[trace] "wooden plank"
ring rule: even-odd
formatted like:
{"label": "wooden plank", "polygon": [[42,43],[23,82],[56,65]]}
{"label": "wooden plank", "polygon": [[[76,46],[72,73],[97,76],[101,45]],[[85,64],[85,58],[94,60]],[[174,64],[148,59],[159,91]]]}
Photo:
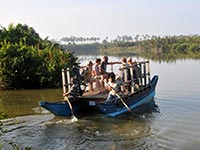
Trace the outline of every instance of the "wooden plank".
{"label": "wooden plank", "polygon": [[108,95],[108,92],[99,94],[98,92],[87,92],[85,93],[84,94],[84,95],[79,97],[79,99],[88,99],[92,100],[101,99],[105,99],[105,101]]}
{"label": "wooden plank", "polygon": [[67,77],[67,81],[68,87],[68,91],[70,91],[71,87],[71,81],[70,72],[69,68],[66,69]]}
{"label": "wooden plank", "polygon": [[151,81],[150,68],[150,62],[148,60],[147,64],[148,68],[148,82],[149,86],[151,82],[150,79]]}
{"label": "wooden plank", "polygon": [[66,80],[65,71],[66,70],[62,69],[62,81],[63,93],[66,93],[67,92],[66,85]]}
{"label": "wooden plank", "polygon": [[131,65],[130,69],[131,83],[131,93],[134,93],[134,80],[133,69],[133,65]]}
{"label": "wooden plank", "polygon": [[139,71],[138,69],[139,75],[139,86],[140,86],[144,85],[142,83],[142,64],[141,63],[137,64],[139,65]]}
{"label": "wooden plank", "polygon": [[144,85],[145,87],[147,83],[146,80],[147,82],[146,77],[146,63],[144,63],[143,66],[143,75]]}

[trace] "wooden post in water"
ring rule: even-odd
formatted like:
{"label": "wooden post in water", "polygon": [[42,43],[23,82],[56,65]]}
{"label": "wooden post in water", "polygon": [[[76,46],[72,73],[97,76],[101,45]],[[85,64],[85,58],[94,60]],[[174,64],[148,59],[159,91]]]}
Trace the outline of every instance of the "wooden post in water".
{"label": "wooden post in water", "polygon": [[62,83],[63,89],[63,93],[64,95],[67,91],[66,84],[66,78],[65,71],[66,70],[62,69]]}

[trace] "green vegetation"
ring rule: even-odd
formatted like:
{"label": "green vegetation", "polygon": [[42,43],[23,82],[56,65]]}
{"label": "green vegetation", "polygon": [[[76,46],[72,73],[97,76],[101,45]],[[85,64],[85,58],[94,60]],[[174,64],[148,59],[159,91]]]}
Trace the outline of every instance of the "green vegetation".
{"label": "green vegetation", "polygon": [[178,59],[192,58],[193,59],[200,59],[200,36],[196,35],[192,35],[188,36],[167,36],[162,38],[158,36],[151,36],[153,37],[146,36],[142,39],[130,42],[118,41],[113,42],[109,43],[104,43],[100,48],[101,53],[119,52],[128,53],[132,53],[138,56],[141,56],[149,59],[160,60],[168,61]]}
{"label": "green vegetation", "polygon": [[100,45],[99,43],[85,44],[77,44],[73,43],[75,44],[62,45],[62,49],[67,49],[71,51],[72,52],[76,52],[77,55],[82,55],[89,54],[94,55],[98,53],[98,50]]}
{"label": "green vegetation", "polygon": [[70,44],[75,44],[76,42],[81,43],[96,42],[97,42],[101,39],[97,37],[85,37],[87,38],[83,37],[78,37],[72,36],[70,37],[64,37],[59,41],[64,42]]}
{"label": "green vegetation", "polygon": [[9,29],[4,28],[0,28],[0,89],[16,89],[39,88],[61,87],[61,69],[67,67],[71,67],[76,64],[77,57],[76,59],[73,54],[69,52],[65,52],[60,48],[59,44],[49,41],[48,38],[42,40],[32,27],[29,27],[26,25],[19,24],[14,27],[11,23],[8,28]]}
{"label": "green vegetation", "polygon": [[123,35],[125,36],[118,36],[114,40],[110,40],[110,42],[108,42],[108,38],[104,40],[103,40],[102,44],[98,44],[96,43],[85,45],[87,44],[82,44],[64,45],[63,47],[76,52],[79,53],[85,53],[90,51],[90,55],[92,52],[109,55],[115,55],[128,54],[144,57],[150,59],[152,59],[162,61],[168,61],[172,60],[189,58],[194,59],[199,59],[200,57],[200,37],[199,35],[179,36],[167,36],[163,37],[157,36],[141,35],[143,36],[137,35],[133,38],[130,36]]}

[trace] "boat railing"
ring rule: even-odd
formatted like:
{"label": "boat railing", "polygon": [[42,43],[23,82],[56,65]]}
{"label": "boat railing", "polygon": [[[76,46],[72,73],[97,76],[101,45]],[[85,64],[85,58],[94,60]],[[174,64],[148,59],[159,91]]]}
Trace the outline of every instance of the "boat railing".
{"label": "boat railing", "polygon": [[71,67],[73,68],[68,68],[62,69],[62,82],[63,92],[64,96],[68,95],[69,96],[74,98],[72,99],[76,99],[78,96],[82,96],[84,91],[81,87],[86,84],[83,81],[82,77],[79,71],[80,68],[76,66]]}
{"label": "boat railing", "polygon": [[[138,62],[133,62],[133,63],[120,68],[120,78],[122,86],[122,89],[127,92],[132,94],[133,93],[139,92],[144,90],[151,86],[150,66],[150,65],[149,61],[136,61]],[[64,68],[66,69],[62,69],[62,77],[63,93],[67,93],[71,92],[72,87],[73,83],[73,78],[70,73],[73,70],[69,68]]]}
{"label": "boat railing", "polygon": [[123,88],[125,91],[128,85],[128,87],[130,92],[133,93],[141,91],[151,86],[151,83],[150,78],[151,80],[150,71],[150,65],[149,61],[141,61],[139,62],[133,62],[132,64],[126,65],[126,66],[119,69],[120,71],[120,75],[122,82]]}

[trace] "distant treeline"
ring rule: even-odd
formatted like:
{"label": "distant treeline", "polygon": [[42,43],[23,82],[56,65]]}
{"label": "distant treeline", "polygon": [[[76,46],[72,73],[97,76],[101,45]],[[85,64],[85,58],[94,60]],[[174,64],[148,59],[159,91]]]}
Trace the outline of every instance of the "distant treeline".
{"label": "distant treeline", "polygon": [[76,63],[77,58],[74,57],[72,53],[65,52],[61,49],[59,44],[49,41],[47,37],[45,40],[41,39],[39,35],[33,28],[26,25],[19,24],[15,26],[11,23],[8,28],[0,27],[0,89],[16,89],[39,88],[61,87],[61,69],[66,67],[70,67]]}
{"label": "distant treeline", "polygon": [[150,59],[154,59],[159,60],[168,61],[176,59],[192,58],[193,59],[200,59],[200,36],[198,35],[191,35],[171,36],[167,36],[163,37],[157,36],[147,36],[149,35],[141,36],[141,38],[138,34],[134,39],[129,36],[121,36],[123,37],[118,36],[115,40],[111,40],[111,43],[104,39],[102,43],[85,44],[81,44],[65,45],[61,46],[63,47],[70,50],[74,51],[78,53],[83,53],[87,54],[88,52],[92,53],[93,52],[102,54],[106,54],[115,55],[131,53],[131,54],[144,57]]}
{"label": "distant treeline", "polygon": [[61,45],[61,48],[65,50],[70,50],[71,52],[75,52],[76,55],[84,55],[86,54],[95,55],[99,53],[99,51],[98,51],[101,44],[99,43],[93,43],[91,44],[75,44]]}
{"label": "distant treeline", "polygon": [[98,37],[79,37],[71,36],[69,37],[64,37],[60,39],[60,42],[68,43],[69,44],[73,44],[78,42],[79,43],[90,43],[99,42],[100,40],[100,38]]}
{"label": "distant treeline", "polygon": [[151,59],[158,60],[171,61],[169,60],[188,58],[196,59],[200,59],[200,36],[198,35],[190,35],[188,36],[167,36],[163,37],[157,36],[153,36],[139,41],[131,42],[121,42],[109,43],[105,45],[102,45],[100,51],[109,53],[111,51],[116,48],[121,49],[125,53],[127,52],[131,52],[137,55]]}

